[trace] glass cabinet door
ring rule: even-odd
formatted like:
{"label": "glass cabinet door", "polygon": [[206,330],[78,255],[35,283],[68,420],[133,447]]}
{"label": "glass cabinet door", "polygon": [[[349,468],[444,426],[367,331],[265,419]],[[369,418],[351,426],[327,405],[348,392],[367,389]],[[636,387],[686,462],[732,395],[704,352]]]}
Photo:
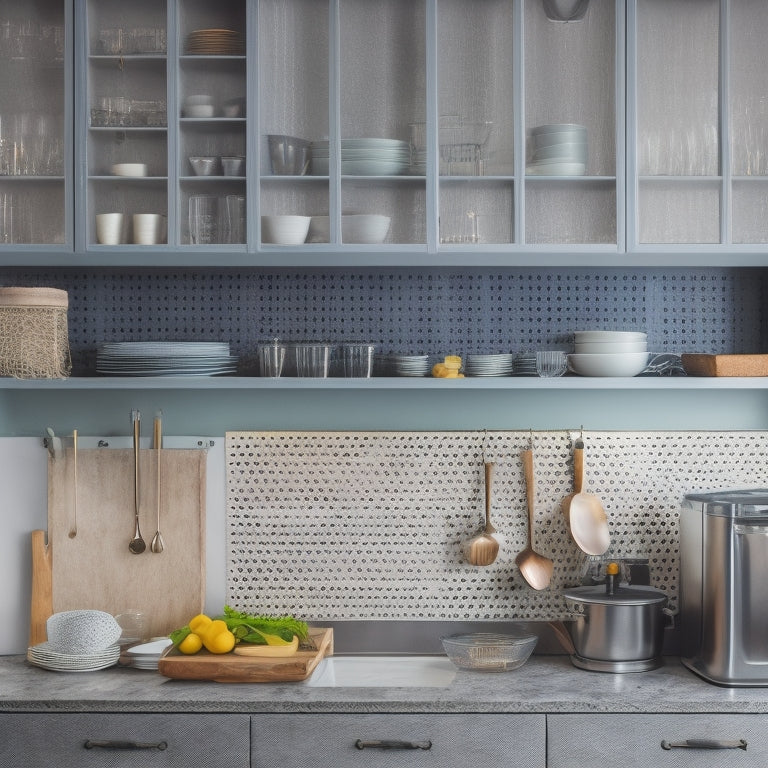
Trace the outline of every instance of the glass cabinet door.
{"label": "glass cabinet door", "polygon": [[[329,82],[329,5],[327,0],[260,0],[258,21],[259,63],[258,69],[259,109],[259,219],[260,243],[267,247],[314,243],[318,249],[330,239],[328,146],[330,101]],[[325,157],[311,152],[312,148],[325,148]]]}
{"label": "glass cabinet door", "polygon": [[765,42],[768,37],[768,4],[761,0],[740,0],[730,3],[729,88],[728,108],[729,118],[731,193],[731,237],[734,244],[744,245],[768,243],[768,61],[766,57]]}
{"label": "glass cabinet door", "polygon": [[619,64],[616,53],[617,3],[613,0],[591,0],[587,3],[568,0],[524,0],[525,48],[525,242],[532,244],[564,245],[585,244],[618,244],[617,213],[620,203],[617,197],[617,155],[624,147],[617,147],[617,128],[616,77]]}
{"label": "glass cabinet door", "polygon": [[177,218],[178,245],[209,248],[225,245],[244,251],[247,240],[246,152],[247,90],[247,59],[246,54],[247,22],[246,3],[241,0],[212,1],[208,0],[177,0],[178,52],[177,113],[173,117],[178,128],[176,156],[179,182]]}
{"label": "glass cabinet door", "polygon": [[636,159],[638,183],[637,216],[637,241],[641,244],[721,243],[720,108],[720,58],[719,54],[720,2],[715,0],[640,0],[637,4],[636,38],[637,118]]}
{"label": "glass cabinet door", "polygon": [[[515,17],[513,0],[480,0],[471,4],[460,0],[439,0],[437,23],[437,88],[438,92],[437,143],[437,172],[439,176],[439,243],[441,249],[489,244],[508,244],[514,241],[515,110],[514,101],[515,47],[514,43]],[[414,140],[415,151],[419,153],[419,142]]]}
{"label": "glass cabinet door", "polygon": [[165,1],[141,0],[127,4],[119,0],[88,0],[86,5],[87,87],[87,209],[78,216],[78,221],[87,221],[86,240],[88,246],[154,245],[166,242],[168,204],[167,40],[167,11]]}
{"label": "glass cabinet door", "polygon": [[[418,161],[411,166],[411,139],[426,123],[426,85],[425,0],[339,0],[340,41],[339,46],[339,142],[330,136],[327,155],[331,174],[338,167],[341,181],[340,198],[341,225],[338,234],[340,244],[422,244],[426,242],[426,198],[425,165]],[[316,145],[313,149],[313,167],[326,147]]]}
{"label": "glass cabinet door", "polygon": [[24,3],[0,0],[0,63],[3,73],[0,83],[0,247],[24,244],[62,245],[72,240],[66,204],[69,196],[65,179],[71,169],[70,144],[72,134],[65,101],[72,96],[65,82],[65,57],[71,56],[71,34],[65,28],[65,2],[61,0],[41,0],[35,3]]}

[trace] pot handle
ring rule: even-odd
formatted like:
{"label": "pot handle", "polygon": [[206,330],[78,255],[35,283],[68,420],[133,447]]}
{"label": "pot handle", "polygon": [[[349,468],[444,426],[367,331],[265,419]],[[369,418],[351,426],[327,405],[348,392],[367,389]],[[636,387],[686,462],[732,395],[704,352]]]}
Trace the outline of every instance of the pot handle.
{"label": "pot handle", "polygon": [[678,609],[666,607],[662,608],[662,612],[665,616],[667,620],[665,625],[665,629],[675,629],[675,616],[679,613]]}
{"label": "pot handle", "polygon": [[548,624],[563,648],[568,654],[573,655],[576,653],[575,647],[568,631],[563,622],[558,620],[559,621],[549,621]]}

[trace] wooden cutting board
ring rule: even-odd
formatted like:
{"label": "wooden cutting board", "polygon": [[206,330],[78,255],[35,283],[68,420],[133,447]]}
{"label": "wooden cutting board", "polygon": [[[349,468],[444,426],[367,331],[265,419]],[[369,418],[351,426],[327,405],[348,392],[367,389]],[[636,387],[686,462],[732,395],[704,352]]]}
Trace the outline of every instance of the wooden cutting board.
{"label": "wooden cutting board", "polygon": [[[32,534],[33,585],[30,645],[46,639],[44,622],[52,612],[80,609],[98,609],[114,614],[136,609],[145,615],[144,637],[162,636],[183,625],[203,609],[205,581],[205,508],[206,454],[203,450],[161,450],[160,455],[160,526],[165,545],[163,553],[151,553],[149,544],[156,530],[157,450],[142,449],[140,459],[140,529],[148,548],[140,555],[131,554],[127,547],[134,534],[134,462],[132,449],[80,449],[77,455],[77,493],[76,516],[73,449],[68,448],[55,458],[48,458],[48,545],[41,530]],[[76,521],[76,537],[68,536]]]}
{"label": "wooden cutting board", "polygon": [[293,656],[278,658],[243,656],[233,654],[212,654],[204,650],[194,655],[183,655],[172,646],[158,662],[159,673],[167,677],[177,679],[241,683],[272,682],[287,682],[304,680],[310,676],[322,658],[333,654],[333,628],[310,628],[310,637],[314,640],[317,650],[311,651],[297,651]]}

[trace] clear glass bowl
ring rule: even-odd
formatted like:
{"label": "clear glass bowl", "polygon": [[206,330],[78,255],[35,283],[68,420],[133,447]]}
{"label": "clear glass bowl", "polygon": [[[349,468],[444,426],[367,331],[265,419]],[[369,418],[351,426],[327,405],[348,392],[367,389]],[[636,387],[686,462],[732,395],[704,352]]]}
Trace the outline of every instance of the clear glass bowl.
{"label": "clear glass bowl", "polygon": [[527,660],[537,644],[538,636],[521,632],[514,634],[492,633],[478,633],[460,634],[442,637],[443,648],[451,661],[459,668],[486,671],[509,671],[521,667]]}

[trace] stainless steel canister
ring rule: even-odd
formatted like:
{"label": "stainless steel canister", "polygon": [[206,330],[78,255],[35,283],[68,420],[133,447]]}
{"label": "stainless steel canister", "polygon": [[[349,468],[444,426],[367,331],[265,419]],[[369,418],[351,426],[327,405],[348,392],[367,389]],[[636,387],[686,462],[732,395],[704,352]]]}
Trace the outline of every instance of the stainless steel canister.
{"label": "stainless steel canister", "polygon": [[645,586],[619,586],[610,594],[603,585],[570,588],[564,592],[573,620],[568,628],[576,651],[571,660],[575,666],[596,671],[625,672],[642,671],[660,666],[664,632],[667,623],[666,594],[654,588]]}

